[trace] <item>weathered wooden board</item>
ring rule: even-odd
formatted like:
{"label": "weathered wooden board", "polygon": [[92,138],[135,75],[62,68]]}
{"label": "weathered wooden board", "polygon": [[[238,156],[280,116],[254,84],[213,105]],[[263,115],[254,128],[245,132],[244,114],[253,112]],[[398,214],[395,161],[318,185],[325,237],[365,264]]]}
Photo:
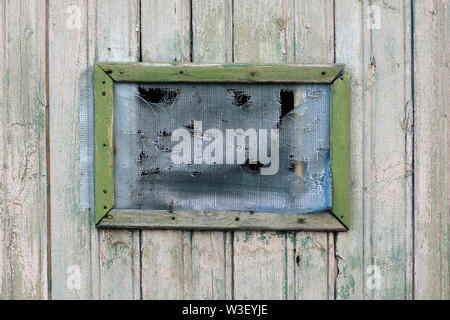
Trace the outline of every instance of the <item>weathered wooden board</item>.
{"label": "weathered wooden board", "polygon": [[[336,51],[339,55],[339,62],[349,58],[349,66],[355,74],[354,83],[360,83],[362,87],[355,86],[353,105],[355,111],[354,130],[361,130],[361,120],[364,139],[360,141],[357,133],[351,136],[355,138],[355,154],[362,147],[363,159],[352,157],[356,161],[354,171],[354,187],[365,192],[354,199],[353,218],[357,224],[353,233],[338,236],[337,249],[339,275],[343,274],[340,280],[338,275],[337,288],[339,298],[398,299],[411,299],[412,217],[411,170],[412,161],[411,152],[412,93],[411,88],[411,9],[408,1],[383,1],[363,2],[362,5],[338,1],[340,15],[336,28],[341,31],[336,33],[339,40]],[[352,32],[359,26],[357,21],[361,21],[359,40],[356,34],[350,34],[348,21],[352,21],[351,28]],[[362,239],[364,244],[363,252],[357,244]],[[363,215],[354,210],[361,210],[361,199]],[[378,273],[380,282],[374,281]],[[373,11],[375,20],[370,20]],[[360,11],[359,17],[353,16]],[[357,63],[358,54],[361,62]]]}
{"label": "weathered wooden board", "polygon": [[[174,231],[142,231],[142,285],[142,299],[183,299],[192,297],[192,261],[191,257],[192,253],[192,232]],[[141,11],[142,57],[144,62],[170,62],[174,61],[189,62],[191,53],[190,48],[190,2],[185,0],[158,1],[154,0],[141,0]]]}
{"label": "weathered wooden board", "polygon": [[[255,8],[253,0],[234,1],[233,12],[233,49],[234,63],[286,63],[288,58],[288,47],[292,62],[293,33],[291,19],[287,20],[287,14],[293,12],[293,1],[261,1]],[[287,260],[290,255],[285,255],[287,234],[268,232],[234,232],[233,259],[234,299],[282,299],[286,297],[285,291],[286,281],[286,270]]]}
{"label": "weathered wooden board", "polygon": [[[375,25],[371,30],[365,29],[364,51],[364,101],[366,108],[364,119],[365,126],[364,157],[365,166],[364,170],[365,188],[364,203],[366,215],[364,226],[365,299],[405,299],[411,297],[410,285],[412,276],[409,267],[410,261],[412,200],[408,184],[410,179],[412,161],[408,136],[408,131],[410,124],[412,94],[411,89],[411,9],[408,1],[401,2],[394,1],[374,1],[382,17],[390,23],[381,23],[378,29]],[[378,267],[381,277],[379,287],[371,286],[370,271],[372,264],[375,271]],[[369,19],[370,11],[364,10],[364,22]]]}
{"label": "weathered wooden board", "polygon": [[[449,13],[448,0],[399,1],[305,0],[250,1],[162,0],[113,1],[100,0],[10,1],[0,5],[0,111],[0,298],[109,299],[121,298],[130,299],[205,298],[344,299],[450,299],[449,260],[450,119],[448,115]],[[79,79],[98,61],[138,61],[140,56],[146,62],[249,63],[344,63],[352,78],[352,198],[351,229],[348,233],[221,232],[98,230],[94,227],[92,211],[78,209],[79,155]],[[46,159],[45,106],[50,103],[50,158]],[[51,235],[51,274],[47,274],[47,230]],[[50,198],[51,230],[47,229],[47,194]],[[50,163],[50,193],[47,193],[47,159]],[[49,62],[46,66],[46,31],[49,37]],[[380,272],[380,287],[373,282],[374,270]],[[50,17],[46,30],[46,11]],[[378,25],[377,12],[382,16]]]}
{"label": "weathered wooden board", "polygon": [[49,1],[49,37],[51,45],[49,50],[50,68],[50,164],[51,168],[50,185],[51,204],[52,274],[52,297],[56,299],[89,299],[98,297],[93,291],[98,282],[92,280],[98,277],[98,265],[92,262],[92,258],[98,256],[98,238],[90,210],[84,209],[79,209],[78,201],[79,179],[79,84],[80,76],[88,72],[94,61],[95,42],[92,37],[94,29],[87,26],[94,22],[95,7],[84,0],[74,1]]}
{"label": "weathered wooden board", "polygon": [[1,29],[0,34],[0,190],[0,299],[46,299],[48,295],[47,266],[47,246],[46,197],[47,191],[45,115],[47,102],[45,69],[46,63],[45,1],[5,1],[0,6]]}
{"label": "weathered wooden board", "polygon": [[449,222],[450,210],[450,128],[449,87],[450,83],[449,68],[450,59],[449,38],[449,4],[448,0],[440,1],[414,1],[414,100],[415,108],[414,195],[414,254],[414,299],[450,299],[450,280],[449,275],[450,247]]}
{"label": "weathered wooden board", "polygon": [[347,70],[351,77],[351,157],[351,230],[344,234],[337,234],[335,269],[332,273],[332,284],[336,288],[335,299],[362,299],[364,295],[364,265],[363,261],[364,243],[363,237],[364,233],[364,218],[363,199],[364,177],[363,173],[364,165],[364,128],[363,75],[363,56],[364,50],[362,43],[364,32],[363,3],[350,0],[336,0],[335,7],[336,61],[345,61]]}
{"label": "weathered wooden board", "polygon": [[[99,258],[93,255],[93,261],[99,260],[100,299],[140,299],[140,232],[123,230],[100,230],[99,235]],[[139,23],[140,19],[138,1],[131,1],[123,0],[117,1],[97,0],[95,16],[96,20],[95,36],[96,42],[96,62],[136,62],[139,58]]]}
{"label": "weathered wooden board", "polygon": [[[192,235],[192,253],[191,257],[193,292],[192,299],[233,299],[233,263],[232,232],[202,232],[194,231]],[[215,1],[201,0],[192,0],[192,61],[196,63],[231,63],[233,50],[232,43],[233,34],[232,17],[232,0]]]}
{"label": "weathered wooden board", "polygon": [[[319,1],[309,0],[295,0],[294,5],[294,11],[293,18],[295,22],[294,29],[295,36],[294,49],[295,63],[319,63],[326,64],[334,63],[334,9],[332,1],[324,0]],[[331,282],[329,274],[330,259],[334,260],[334,242],[330,242],[328,238],[333,238],[331,233],[297,233],[294,237],[295,260],[293,265],[295,269],[294,299],[334,299],[334,286]]]}
{"label": "weathered wooden board", "polygon": [[197,230],[212,231],[216,230],[273,231],[346,231],[346,229],[336,218],[331,212],[323,212],[308,214],[286,214],[262,212],[226,211],[203,211],[175,210],[171,212],[167,210],[130,210],[112,209],[106,218],[102,220],[98,227],[103,228],[114,228],[172,230]]}
{"label": "weathered wooden board", "polygon": [[[288,299],[303,298],[328,298],[328,254],[327,233],[306,234],[302,233],[293,234],[249,233],[235,233],[234,252],[235,298],[261,298]],[[333,44],[332,19],[332,4],[327,1],[314,2],[310,1],[266,1],[259,3],[256,9],[252,1],[239,1],[234,4],[234,54],[235,62],[282,63],[306,63],[309,54],[315,56],[315,63],[332,63]],[[317,257],[316,268],[301,268],[297,261],[303,258],[306,262],[313,257]],[[316,256],[312,249],[302,244],[309,241],[325,249],[325,254]],[[305,12],[315,7],[313,16],[306,17],[298,24],[295,18],[302,10]],[[307,46],[308,40],[313,38],[319,39],[309,49],[308,53],[296,50],[297,47]],[[312,288],[303,280],[314,278],[314,282],[325,284]],[[246,254],[253,254],[255,259],[248,259]]]}
{"label": "weathered wooden board", "polygon": [[119,298],[139,299],[139,232],[117,231],[98,231],[94,226],[92,210],[78,209],[79,127],[79,82],[81,76],[92,73],[95,61],[136,61],[138,54],[138,37],[136,26],[138,19],[137,4],[126,1],[110,2],[100,0],[94,3],[80,2],[50,2],[50,39],[54,45],[50,49],[51,65],[50,69],[51,119],[51,141],[52,151],[50,160],[52,172],[52,225],[53,297],[57,299],[68,298],[93,299],[106,298],[112,299]]}

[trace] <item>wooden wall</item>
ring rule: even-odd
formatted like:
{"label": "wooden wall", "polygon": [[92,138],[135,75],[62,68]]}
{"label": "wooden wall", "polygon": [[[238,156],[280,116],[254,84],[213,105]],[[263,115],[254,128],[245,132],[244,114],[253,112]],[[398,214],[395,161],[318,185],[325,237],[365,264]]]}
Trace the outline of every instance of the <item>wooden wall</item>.
{"label": "wooden wall", "polygon": [[[415,299],[450,299],[449,261],[450,170],[449,59],[449,2],[444,0],[65,0],[1,0],[0,8],[0,299],[164,299]],[[79,78],[99,61],[282,63],[345,63],[352,77],[352,195],[351,230],[347,233],[197,232],[193,231],[98,231],[93,224],[93,212],[78,207],[79,159]],[[381,273],[380,283],[373,282],[373,271]],[[377,11],[382,17],[377,25]]]}

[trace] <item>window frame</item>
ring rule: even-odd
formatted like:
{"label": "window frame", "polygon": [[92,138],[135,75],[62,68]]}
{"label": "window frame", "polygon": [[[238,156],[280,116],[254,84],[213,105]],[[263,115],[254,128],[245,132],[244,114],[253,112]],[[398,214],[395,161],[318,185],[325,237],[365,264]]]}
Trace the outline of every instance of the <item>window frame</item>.
{"label": "window frame", "polygon": [[[350,75],[344,71],[344,65],[337,64],[329,65],[241,65],[237,64],[217,65],[127,63],[100,63],[95,65],[94,76],[94,100],[95,200],[95,224],[100,228],[218,230],[305,231],[331,231],[338,232],[348,230],[350,222]],[[328,211],[304,214],[289,214],[236,211],[200,211],[167,209],[169,210],[123,210],[114,208],[114,146],[113,142],[114,108],[114,82],[146,83],[150,82],[181,83],[277,83],[318,84],[331,84],[331,163],[332,185],[332,209]]]}

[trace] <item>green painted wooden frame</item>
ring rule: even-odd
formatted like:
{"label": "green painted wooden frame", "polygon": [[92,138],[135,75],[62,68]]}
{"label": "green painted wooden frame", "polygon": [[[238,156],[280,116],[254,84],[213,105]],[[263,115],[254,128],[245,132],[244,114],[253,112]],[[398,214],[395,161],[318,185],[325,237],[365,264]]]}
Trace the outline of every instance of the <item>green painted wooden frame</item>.
{"label": "green painted wooden frame", "polygon": [[[100,63],[95,66],[95,109],[95,221],[98,227],[109,228],[228,230],[318,231],[347,231],[350,221],[350,79],[348,74],[343,71],[344,65],[195,65],[131,63]],[[114,97],[113,90],[114,82],[210,82],[221,83],[225,82],[246,83],[323,83],[332,84],[331,139],[332,199],[332,211],[307,214],[289,214],[242,212],[230,211],[226,212],[174,210],[124,210],[114,209],[114,152],[113,137]]]}

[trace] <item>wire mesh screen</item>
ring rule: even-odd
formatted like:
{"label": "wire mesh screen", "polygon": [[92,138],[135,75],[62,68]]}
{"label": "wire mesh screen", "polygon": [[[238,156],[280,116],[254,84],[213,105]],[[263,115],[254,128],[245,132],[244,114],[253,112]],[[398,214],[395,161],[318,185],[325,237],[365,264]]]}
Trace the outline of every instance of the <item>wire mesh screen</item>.
{"label": "wire mesh screen", "polygon": [[274,212],[285,213],[306,213],[326,210],[331,207],[330,132],[330,85],[314,84],[309,85],[271,84],[212,84],[116,83],[114,89],[115,189],[115,207],[119,209],[194,210]]}

